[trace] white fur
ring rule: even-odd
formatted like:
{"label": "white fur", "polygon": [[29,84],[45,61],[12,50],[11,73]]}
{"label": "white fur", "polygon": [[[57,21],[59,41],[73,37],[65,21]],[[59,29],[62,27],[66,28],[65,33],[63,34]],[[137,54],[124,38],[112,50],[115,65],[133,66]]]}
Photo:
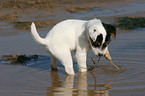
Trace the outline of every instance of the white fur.
{"label": "white fur", "polygon": [[[79,71],[82,72],[88,71],[87,70],[86,62],[87,58],[87,53],[92,47],[93,52],[97,55],[100,53],[101,53],[105,54],[107,48],[105,48],[105,53],[104,51],[103,53],[104,50],[102,50],[98,48],[93,48],[90,43],[89,39],[89,35],[92,39],[92,40],[96,40],[97,37],[100,33],[103,34],[103,42],[102,42],[103,44],[106,36],[106,33],[104,28],[102,25],[101,21],[98,19],[88,20],[90,21],[82,20],[75,20],[69,19],[71,20],[66,20],[59,23],[54,26],[50,31],[45,38],[41,38],[38,34],[34,23],[32,23],[31,27],[31,31],[32,35],[36,41],[37,42],[45,46],[47,51],[52,55],[51,66],[56,69],[57,67],[57,60],[60,60],[65,67],[65,70],[67,74],[74,74],[73,65],[73,61],[71,55],[71,51],[75,50],[76,52],[76,59],[79,67]],[[94,34],[93,30],[95,29],[97,30]]]}

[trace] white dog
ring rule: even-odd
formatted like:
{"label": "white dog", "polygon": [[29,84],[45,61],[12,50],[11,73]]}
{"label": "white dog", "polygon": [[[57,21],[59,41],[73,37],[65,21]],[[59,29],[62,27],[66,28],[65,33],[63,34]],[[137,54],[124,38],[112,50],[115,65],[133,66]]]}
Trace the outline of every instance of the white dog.
{"label": "white dog", "polygon": [[76,20],[70,19],[61,22],[55,25],[50,31],[45,38],[41,38],[38,34],[34,23],[32,23],[31,27],[31,31],[32,35],[36,41],[37,42],[45,46],[47,51],[51,54],[52,58],[51,59],[51,63],[52,69],[57,69],[57,60],[60,60],[65,67],[65,70],[67,74],[74,74],[73,66],[73,62],[71,54],[71,51],[75,50],[76,52],[76,58],[80,72],[84,72],[87,71],[86,61],[87,57],[87,53],[91,48],[96,56],[101,56],[103,55],[111,59],[108,49],[108,45],[110,41],[110,36],[112,35],[114,38],[115,40],[116,32],[116,28],[113,26],[109,24],[106,24],[102,22],[98,19],[88,20]]}

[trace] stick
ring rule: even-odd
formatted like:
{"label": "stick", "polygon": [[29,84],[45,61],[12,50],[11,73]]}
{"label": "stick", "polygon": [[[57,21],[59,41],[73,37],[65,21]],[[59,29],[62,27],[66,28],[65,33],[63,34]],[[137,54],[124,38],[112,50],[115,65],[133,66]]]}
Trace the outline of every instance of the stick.
{"label": "stick", "polygon": [[107,60],[109,60],[111,64],[112,64],[119,70],[120,70],[119,67],[118,67],[111,61],[111,57],[109,52],[108,49],[107,50],[104,56]]}
{"label": "stick", "polygon": [[99,58],[97,62],[97,64],[95,64],[95,60],[92,59],[94,58],[91,58],[95,66],[99,63],[101,55],[100,57],[99,55]]}
{"label": "stick", "polygon": [[95,60],[94,61],[92,57],[91,60],[93,61],[94,65],[95,66],[93,66],[88,69],[88,71],[92,71],[97,65],[99,63],[101,55],[100,57],[99,55],[99,58],[96,65]]}
{"label": "stick", "polygon": [[111,60],[109,60],[111,64],[113,64],[120,72],[120,68],[115,65]]}

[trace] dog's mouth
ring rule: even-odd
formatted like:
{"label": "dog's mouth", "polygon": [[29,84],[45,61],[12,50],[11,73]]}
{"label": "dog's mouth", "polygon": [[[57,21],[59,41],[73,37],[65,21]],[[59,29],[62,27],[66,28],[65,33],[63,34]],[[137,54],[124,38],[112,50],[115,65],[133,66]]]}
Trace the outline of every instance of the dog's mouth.
{"label": "dog's mouth", "polygon": [[91,45],[96,48],[96,47],[100,47],[102,44],[103,39],[103,35],[102,34],[98,35],[95,41],[94,42],[90,36],[90,39]]}
{"label": "dog's mouth", "polygon": [[106,48],[110,42],[111,40],[110,41],[110,36],[107,35],[105,39],[105,41],[102,45],[103,37],[102,35],[98,35],[96,40],[94,42],[90,36],[90,42],[92,47],[96,48],[100,48],[101,46],[102,50]]}
{"label": "dog's mouth", "polygon": [[96,47],[100,47],[101,45],[101,43],[96,40],[94,43],[93,41],[90,36],[90,42],[92,46],[96,48]]}

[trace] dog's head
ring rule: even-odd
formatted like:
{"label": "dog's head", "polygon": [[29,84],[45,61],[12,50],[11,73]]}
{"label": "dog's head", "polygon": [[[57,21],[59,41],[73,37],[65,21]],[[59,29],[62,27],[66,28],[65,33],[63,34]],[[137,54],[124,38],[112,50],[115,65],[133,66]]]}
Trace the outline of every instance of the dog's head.
{"label": "dog's head", "polygon": [[111,40],[111,36],[113,36],[114,40],[116,40],[116,28],[113,26],[109,24],[106,24],[97,19],[92,19],[94,20],[90,20],[87,24],[88,38],[92,49],[95,55],[100,56],[104,55],[106,52],[106,48],[107,50],[108,44],[109,44]]}

